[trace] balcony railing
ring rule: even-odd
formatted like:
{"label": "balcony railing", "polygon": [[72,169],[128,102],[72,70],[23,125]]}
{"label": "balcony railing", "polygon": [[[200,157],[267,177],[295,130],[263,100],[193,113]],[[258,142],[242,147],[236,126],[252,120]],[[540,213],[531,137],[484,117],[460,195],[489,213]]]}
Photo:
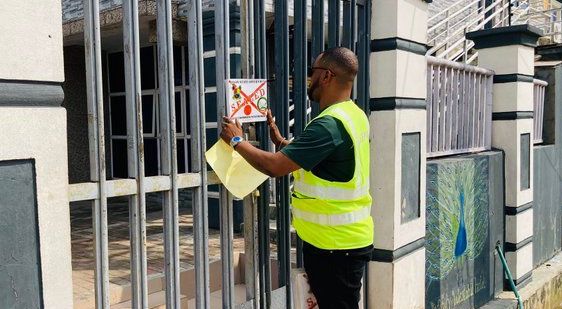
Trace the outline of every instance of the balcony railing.
{"label": "balcony railing", "polygon": [[492,93],[493,78],[494,72],[486,69],[428,56],[427,113],[427,143],[428,157],[433,157],[490,150],[491,145]]}

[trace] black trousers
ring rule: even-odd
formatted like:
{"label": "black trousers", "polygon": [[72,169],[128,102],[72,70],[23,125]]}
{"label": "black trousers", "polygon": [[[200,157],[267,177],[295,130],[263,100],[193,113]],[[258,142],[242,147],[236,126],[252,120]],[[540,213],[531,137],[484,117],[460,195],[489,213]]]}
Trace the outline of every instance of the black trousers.
{"label": "black trousers", "polygon": [[303,250],[304,266],[311,289],[317,300],[319,309],[359,309],[358,305],[360,298],[361,280],[364,273],[366,262],[370,260],[372,250],[372,246],[358,249],[348,250],[325,250],[319,249],[303,241]]}

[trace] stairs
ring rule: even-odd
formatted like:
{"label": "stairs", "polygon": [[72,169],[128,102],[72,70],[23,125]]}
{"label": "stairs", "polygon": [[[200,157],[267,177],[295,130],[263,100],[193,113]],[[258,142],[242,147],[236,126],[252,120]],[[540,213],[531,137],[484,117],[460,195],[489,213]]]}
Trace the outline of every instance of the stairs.
{"label": "stairs", "polygon": [[[148,295],[148,309],[166,309],[165,300],[165,291],[162,290]],[[245,302],[246,292],[246,288],[244,284],[237,284],[234,289],[235,301],[236,305]],[[210,308],[222,308],[222,291],[218,290],[210,294]],[[189,299],[185,296],[181,294],[181,309],[196,308],[195,299]],[[111,308],[118,309],[131,309],[132,307],[131,301],[127,301],[114,305],[112,305]]]}
{"label": "stairs", "polygon": [[[511,25],[528,23],[539,28],[550,36],[540,39],[545,43],[555,42],[562,39],[562,24],[560,20],[562,16],[562,10],[551,8],[555,5],[551,3],[549,9],[545,11],[545,2],[541,0],[459,0],[455,1],[447,0],[438,0],[430,4],[440,9],[433,8],[433,14],[428,20],[428,44],[430,48],[426,54],[452,61],[462,61],[468,64],[476,63],[478,54],[472,41],[466,40],[465,35],[468,32]],[[549,3],[559,2],[548,0]]]}
{"label": "stairs", "polygon": [[[165,291],[163,290],[148,295],[148,309],[165,309],[166,307],[165,302],[166,298]],[[131,300],[113,305],[112,308],[117,309],[128,309],[132,308]],[[183,309],[190,308],[188,304],[188,298],[181,294],[181,308]],[[195,308],[194,303],[191,308]]]}

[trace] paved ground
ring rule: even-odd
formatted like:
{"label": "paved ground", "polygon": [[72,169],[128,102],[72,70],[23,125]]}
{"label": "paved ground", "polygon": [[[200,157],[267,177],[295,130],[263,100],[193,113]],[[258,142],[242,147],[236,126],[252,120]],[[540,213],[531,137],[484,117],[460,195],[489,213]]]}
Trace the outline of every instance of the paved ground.
{"label": "paved ground", "polygon": [[[74,296],[75,303],[82,303],[94,297],[94,255],[91,212],[90,203],[71,203],[71,212],[72,257]],[[117,198],[108,200],[108,219],[110,284],[125,285],[130,284],[129,258],[130,254],[127,199]],[[163,223],[160,199],[158,195],[152,195],[147,198],[147,266],[149,277],[162,274],[164,267],[163,232]],[[193,267],[193,245],[193,226],[192,213],[189,201],[190,195],[185,192],[181,194],[180,209],[180,266],[184,269]],[[209,258],[213,260],[220,259],[220,239],[218,230],[209,230]],[[233,246],[236,252],[242,252],[244,247],[243,234],[235,234]]]}

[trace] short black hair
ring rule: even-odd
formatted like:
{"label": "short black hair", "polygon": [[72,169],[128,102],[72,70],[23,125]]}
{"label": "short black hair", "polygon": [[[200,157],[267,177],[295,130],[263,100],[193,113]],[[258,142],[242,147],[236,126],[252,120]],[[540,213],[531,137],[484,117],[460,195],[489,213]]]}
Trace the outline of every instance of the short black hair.
{"label": "short black hair", "polygon": [[331,70],[335,73],[337,79],[343,82],[353,82],[358,72],[358,60],[354,52],[347,48],[343,47],[335,47],[328,49],[319,55],[320,59],[319,60],[320,64]]}

